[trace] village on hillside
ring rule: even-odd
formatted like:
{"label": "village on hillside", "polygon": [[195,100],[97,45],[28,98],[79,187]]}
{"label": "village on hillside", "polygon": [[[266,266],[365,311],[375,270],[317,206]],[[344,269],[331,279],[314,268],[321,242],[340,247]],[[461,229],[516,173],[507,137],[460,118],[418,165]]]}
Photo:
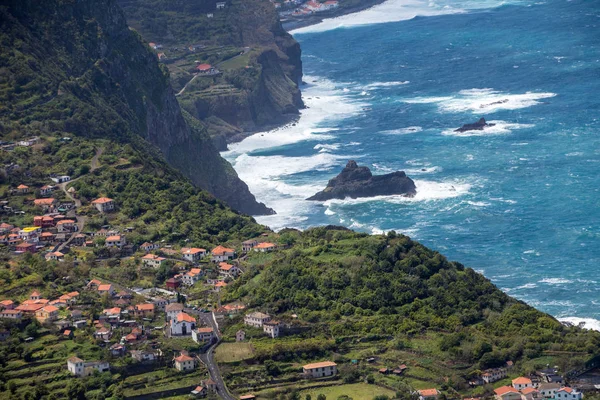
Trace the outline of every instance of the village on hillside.
{"label": "village on hillside", "polygon": [[[393,398],[385,383],[404,378],[419,370],[417,358],[395,365],[373,353],[365,357],[340,362],[340,358],[328,359],[315,354],[315,361],[283,371],[269,362],[267,342],[288,338],[310,347],[310,339],[301,338],[315,326],[293,314],[274,315],[258,306],[251,307],[238,301],[222,304],[222,293],[242,279],[247,272],[294,245],[281,240],[278,234],[267,232],[253,239],[220,244],[205,248],[172,244],[163,240],[140,242],[134,227],[110,225],[120,206],[114,198],[102,197],[83,202],[72,184],[76,180],[67,175],[55,175],[35,186],[20,184],[10,189],[3,203],[3,216],[34,221],[31,225],[18,226],[5,222],[0,223],[0,243],[9,254],[8,260],[24,260],[34,264],[34,257],[41,256],[62,278],[64,291],[55,285],[40,285],[25,296],[19,295],[0,299],[1,340],[7,343],[22,343],[33,363],[43,363],[47,385],[60,384],[68,376],[87,379],[103,373],[116,374],[125,369],[136,372],[126,379],[123,388],[126,395],[137,396],[147,393],[184,394],[192,397],[219,396],[226,399],[251,399],[271,386],[275,376],[279,382],[273,388],[307,381],[306,390],[345,381],[354,366],[362,365],[378,377],[378,387]],[[496,400],[582,400],[582,390],[568,384],[557,368],[540,369],[521,377],[511,361],[502,367],[486,370],[471,377],[469,384],[472,388],[493,386]],[[254,382],[243,379],[237,366],[250,356],[261,356],[270,376],[263,376],[250,369]],[[422,400],[445,399],[448,387],[430,387],[416,390],[411,396]],[[63,266],[77,267],[84,262],[97,265],[83,281],[75,279]],[[102,216],[108,224],[92,230],[87,223],[92,215]],[[122,279],[109,274],[110,266],[125,270]],[[61,356],[45,360],[44,347]],[[137,279],[128,280],[126,269],[136,269]],[[140,376],[154,376],[151,380],[140,386]],[[13,204],[23,204],[22,209],[15,209]]]}

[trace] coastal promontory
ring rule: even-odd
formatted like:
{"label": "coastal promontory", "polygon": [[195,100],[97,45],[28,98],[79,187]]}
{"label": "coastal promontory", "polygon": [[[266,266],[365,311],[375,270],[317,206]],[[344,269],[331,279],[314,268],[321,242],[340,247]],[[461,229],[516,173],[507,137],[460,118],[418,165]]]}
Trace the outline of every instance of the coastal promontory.
{"label": "coastal promontory", "polygon": [[310,197],[306,200],[324,201],[332,199],[343,199],[347,197],[353,198],[366,197],[371,197],[385,195],[402,195],[410,198],[416,194],[416,187],[414,181],[410,178],[402,171],[397,171],[389,174],[381,175],[373,175],[368,167],[360,166],[354,161],[350,160],[340,174],[329,181],[327,187],[322,191]]}

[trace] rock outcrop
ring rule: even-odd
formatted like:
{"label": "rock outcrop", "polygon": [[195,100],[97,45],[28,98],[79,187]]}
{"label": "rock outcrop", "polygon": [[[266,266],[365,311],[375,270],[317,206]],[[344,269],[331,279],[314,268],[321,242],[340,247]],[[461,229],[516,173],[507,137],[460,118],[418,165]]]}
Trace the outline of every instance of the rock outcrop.
{"label": "rock outcrop", "polygon": [[491,127],[495,125],[496,124],[490,124],[486,122],[485,118],[481,117],[477,122],[469,124],[465,124],[461,127],[453,131],[458,132],[464,132],[477,130],[480,131],[484,129],[486,127]]}
{"label": "rock outcrop", "polygon": [[389,174],[381,175],[373,175],[368,167],[359,167],[355,161],[351,160],[339,175],[330,180],[326,188],[322,191],[306,200],[324,201],[332,199],[337,199],[367,197],[371,197],[385,195],[400,195],[411,197],[416,194],[416,187],[413,180],[408,177],[403,171],[397,171]]}

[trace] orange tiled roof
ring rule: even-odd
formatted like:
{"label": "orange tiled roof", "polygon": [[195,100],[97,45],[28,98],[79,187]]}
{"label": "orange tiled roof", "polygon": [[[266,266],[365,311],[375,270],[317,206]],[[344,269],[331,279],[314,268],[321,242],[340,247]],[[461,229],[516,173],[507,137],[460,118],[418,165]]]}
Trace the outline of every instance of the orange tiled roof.
{"label": "orange tiled roof", "polygon": [[182,312],[177,315],[177,321],[180,322],[191,322],[195,323],[196,322],[195,318],[184,312]]}
{"label": "orange tiled roof", "polygon": [[92,204],[103,204],[108,203],[113,201],[115,200],[106,197],[102,197],[97,199],[93,201],[92,200]]}
{"label": "orange tiled roof", "polygon": [[226,253],[233,253],[236,251],[233,249],[227,248],[223,246],[220,245],[218,246],[212,250],[211,254],[214,255],[223,255]]}
{"label": "orange tiled roof", "polygon": [[503,386],[494,390],[494,393],[495,391],[496,395],[501,396],[507,393],[518,393],[518,392],[514,387],[510,386]]}

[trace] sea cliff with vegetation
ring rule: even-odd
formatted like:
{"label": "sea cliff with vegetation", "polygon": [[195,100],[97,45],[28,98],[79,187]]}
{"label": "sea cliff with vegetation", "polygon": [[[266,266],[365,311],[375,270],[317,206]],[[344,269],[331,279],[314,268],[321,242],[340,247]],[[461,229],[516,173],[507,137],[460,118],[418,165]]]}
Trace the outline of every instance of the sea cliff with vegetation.
{"label": "sea cliff with vegetation", "polygon": [[[54,0],[42,2],[13,0],[0,5],[0,133],[2,138],[0,256],[0,399],[105,399],[180,398],[215,379],[225,399],[253,393],[260,399],[295,399],[328,394],[330,399],[417,398],[416,390],[437,387],[441,398],[492,397],[494,388],[552,364],[569,380],[592,365],[600,350],[600,333],[562,324],[554,318],[507,295],[482,275],[401,234],[369,235],[334,226],[272,232],[246,214],[266,212],[212,145],[222,126],[237,134],[243,131],[241,121],[255,127],[284,120],[301,106],[297,85],[301,77],[298,44],[282,30],[270,2],[233,1],[222,16],[201,9],[224,23],[218,31],[230,46],[202,54],[218,36],[190,36],[183,22],[194,23],[198,14],[182,19],[194,4],[173,2],[171,12],[166,2],[120,1],[126,12],[113,0]],[[210,62],[222,71],[218,76],[196,78],[213,80],[195,95],[171,89],[177,77],[172,65],[158,62],[158,52],[143,42],[159,31],[165,47],[192,41],[198,46],[192,55],[201,63]],[[213,336],[207,340],[193,341],[190,336],[173,337],[165,306],[173,303]],[[267,313],[282,326],[280,338],[267,337],[263,330],[243,324],[248,312]],[[329,359],[338,365],[340,373],[331,379],[311,380],[302,375],[302,365]],[[111,370],[79,378],[66,368],[68,360],[107,361]],[[505,379],[488,385],[470,385],[484,369],[512,366]],[[248,107],[248,115],[235,120],[220,114],[198,115],[203,100],[211,110]],[[177,371],[176,359],[192,356],[194,370]],[[207,100],[202,97],[224,85],[230,93]],[[6,317],[15,306],[25,310],[20,318]],[[155,355],[155,360],[141,361],[131,355]],[[235,79],[248,85],[232,94]],[[108,211],[99,209],[98,199],[113,205]],[[42,301],[45,311],[29,311]],[[235,56],[219,61],[229,48]],[[56,183],[58,176],[69,176],[69,182]],[[274,115],[256,102],[278,110]]]}

